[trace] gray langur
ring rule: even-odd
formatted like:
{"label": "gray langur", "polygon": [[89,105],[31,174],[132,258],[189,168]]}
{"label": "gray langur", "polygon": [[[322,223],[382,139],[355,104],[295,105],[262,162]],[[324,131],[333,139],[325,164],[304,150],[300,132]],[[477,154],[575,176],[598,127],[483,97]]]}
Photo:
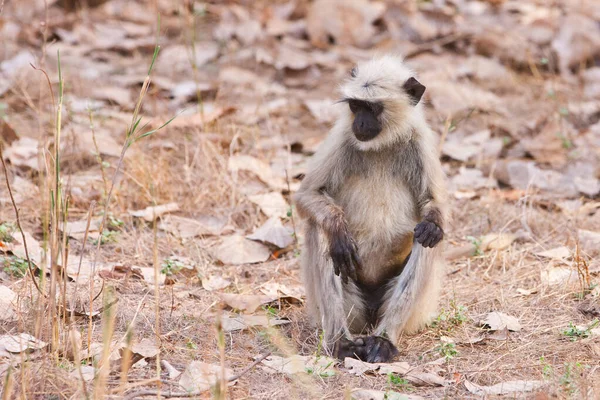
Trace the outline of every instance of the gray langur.
{"label": "gray langur", "polygon": [[302,272],[309,310],[323,329],[328,350],[339,358],[352,357],[371,362],[388,362],[399,353],[395,346],[401,333],[411,333],[422,329],[435,316],[444,269],[441,244],[446,214],[446,199],[445,178],[438,155],[435,135],[426,122],[420,101],[425,89],[398,57],[388,55],[365,62],[355,67],[342,87],[341,114],[326,139],[315,154],[295,199],[297,211],[304,221],[305,242],[302,253]]}

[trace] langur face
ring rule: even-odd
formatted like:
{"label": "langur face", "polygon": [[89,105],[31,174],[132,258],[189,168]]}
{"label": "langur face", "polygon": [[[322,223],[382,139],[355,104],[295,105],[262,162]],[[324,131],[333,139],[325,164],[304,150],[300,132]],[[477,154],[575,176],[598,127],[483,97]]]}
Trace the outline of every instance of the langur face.
{"label": "langur face", "polygon": [[382,113],[385,107],[379,102],[370,102],[362,100],[350,99],[348,102],[350,110],[353,113],[354,119],[352,126],[352,130],[357,139],[362,142],[372,140],[380,134],[382,130],[382,125],[379,117]]}

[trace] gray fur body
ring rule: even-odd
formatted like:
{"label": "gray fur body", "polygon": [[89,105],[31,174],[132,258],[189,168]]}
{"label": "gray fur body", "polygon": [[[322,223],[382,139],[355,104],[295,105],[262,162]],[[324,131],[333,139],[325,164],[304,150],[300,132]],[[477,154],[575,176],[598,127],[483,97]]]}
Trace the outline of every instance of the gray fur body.
{"label": "gray fur body", "polygon": [[[382,290],[382,301],[378,308],[373,335],[386,335],[395,343],[402,332],[414,332],[424,327],[435,313],[443,270],[442,247],[425,248],[413,240],[413,229],[430,212],[438,213],[440,222],[445,217],[443,174],[436,150],[435,136],[424,120],[421,105],[411,106],[401,93],[392,93],[396,80],[388,80],[391,68],[399,81],[411,74],[397,58],[389,57],[360,66],[358,82],[347,83],[343,90],[345,95],[382,101],[386,106],[384,131],[371,142],[357,142],[351,130],[352,116],[345,108],[341,108],[341,115],[327,138],[313,158],[310,168],[295,199],[298,212],[304,220],[305,243],[302,253],[302,270],[309,309],[324,331],[329,346],[342,336],[350,338],[355,334],[364,334],[369,327],[369,306],[365,293],[372,289]],[[349,232],[355,242],[363,265],[357,271],[358,279],[345,284],[335,273],[329,250],[332,232]],[[363,80],[376,83],[376,90],[372,90]]]}

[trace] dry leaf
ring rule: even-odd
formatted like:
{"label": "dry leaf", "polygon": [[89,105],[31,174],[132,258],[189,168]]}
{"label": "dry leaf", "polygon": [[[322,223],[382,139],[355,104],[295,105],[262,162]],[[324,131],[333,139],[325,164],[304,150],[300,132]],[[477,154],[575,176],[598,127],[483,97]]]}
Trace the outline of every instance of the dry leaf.
{"label": "dry leaf", "polygon": [[271,217],[259,228],[251,235],[245,236],[249,239],[256,240],[272,244],[280,248],[285,248],[289,246],[294,242],[293,231],[291,228],[283,226],[279,217]]}
{"label": "dry leaf", "polygon": [[332,123],[337,119],[338,115],[338,110],[335,106],[335,101],[331,99],[328,98],[324,99],[305,99],[304,104],[316,120],[321,123]]}
{"label": "dry leaf", "polygon": [[[152,267],[133,267],[135,270],[142,274],[143,277],[146,282],[154,284],[155,282],[155,269]],[[159,272],[158,279],[158,284],[161,285],[165,284],[166,279],[166,275],[162,273]]]}
{"label": "dry leaf", "polygon": [[371,44],[376,31],[373,22],[382,16],[386,8],[385,3],[365,0],[317,0],[310,5],[306,18],[307,30],[312,44],[319,48],[327,48],[330,44],[330,37],[339,45],[348,45],[360,47],[367,47]]}
{"label": "dry leaf", "polygon": [[47,343],[37,339],[31,335],[26,333],[22,333],[18,335],[4,335],[0,336],[0,349],[3,349],[11,353],[20,353],[24,352],[28,350],[38,350],[43,348],[47,346]]}
{"label": "dry leaf", "polygon": [[370,363],[347,357],[344,361],[344,367],[348,369],[350,373],[360,376],[367,372],[371,372],[381,374],[395,373],[400,375],[404,375],[410,371],[411,367],[407,362],[381,363]]}
{"label": "dry leaf", "polygon": [[537,293],[537,289],[529,289],[531,290],[520,288],[518,288],[516,289],[517,293],[518,293],[523,296],[527,296]]}
{"label": "dry leaf", "polygon": [[571,253],[570,249],[565,246],[561,246],[556,248],[550,249],[542,252],[534,253],[537,255],[542,257],[554,259],[558,260],[562,260],[570,257]]}
{"label": "dry leaf", "polygon": [[270,192],[270,193],[254,195],[248,197],[249,200],[259,206],[265,215],[269,217],[276,217],[285,218],[290,208],[287,202],[283,196],[280,192]]}
{"label": "dry leaf", "polygon": [[96,374],[96,368],[93,366],[83,365],[71,371],[69,375],[72,379],[79,380],[83,378],[83,382],[91,382],[95,378]]}
{"label": "dry leaf", "polygon": [[587,255],[592,256],[597,256],[600,252],[600,233],[583,229],[579,229],[578,232],[579,244],[581,248]]}
{"label": "dry leaf", "polygon": [[161,360],[161,366],[167,371],[169,375],[169,379],[173,380],[176,379],[181,376],[182,372],[178,371],[174,366],[167,361],[165,360]]}
{"label": "dry leaf", "polygon": [[493,188],[498,186],[497,181],[491,177],[485,177],[482,171],[478,170],[478,169],[461,167],[458,174],[451,178],[451,185],[454,190],[459,190],[463,191],[468,190],[475,190],[485,188]]}
{"label": "dry leaf", "polygon": [[219,295],[223,301],[230,307],[236,310],[245,311],[249,313],[253,313],[259,307],[264,304],[270,303],[278,299],[278,296],[258,295],[248,295],[229,293],[223,293]]}
{"label": "dry leaf", "polygon": [[[226,380],[234,377],[234,371],[228,368],[225,368],[224,375],[220,365],[209,364],[199,361],[192,361],[181,375],[179,382],[181,388],[188,392],[206,391],[219,382],[222,378]],[[228,382],[228,386],[235,384],[236,381]]]}
{"label": "dry leaf", "polygon": [[271,318],[265,315],[240,315],[233,317],[226,317],[221,319],[221,326],[225,332],[229,332],[247,329],[251,327],[261,326],[268,327],[287,324],[291,322],[285,319]]}
{"label": "dry leaf", "polygon": [[305,297],[305,291],[303,285],[299,285],[290,287],[280,283],[274,282],[268,282],[261,286],[260,291],[265,294],[271,296],[275,296],[281,299],[283,297],[288,297],[296,299],[301,302],[301,299]]}
{"label": "dry leaf", "polygon": [[131,348],[132,353],[137,354],[144,358],[151,358],[155,357],[159,354],[160,350],[155,341],[145,338],[138,343],[133,344]]}
{"label": "dry leaf", "polygon": [[497,312],[492,312],[487,315],[485,319],[480,322],[480,326],[481,325],[495,331],[504,329],[506,328],[510,331],[521,331],[521,326],[517,318],[503,313]]}
{"label": "dry leaf", "polygon": [[235,236],[226,237],[221,244],[214,251],[215,257],[224,264],[240,264],[264,262],[269,258],[271,254],[268,248],[262,244],[245,238],[245,237],[238,235],[233,235]]}
{"label": "dry leaf", "polygon": [[425,367],[411,368],[409,364],[405,362],[383,363],[368,363],[358,360],[350,358],[345,358],[344,363],[345,367],[349,369],[351,373],[359,376],[367,372],[371,372],[384,375],[392,373],[399,375],[408,380],[413,384],[419,386],[448,386],[450,382],[435,373],[425,370]]}
{"label": "dry leaf", "polygon": [[241,170],[249,171],[253,173],[263,182],[273,189],[281,190],[287,188],[287,186],[283,179],[275,176],[269,165],[265,162],[249,155],[240,154],[229,157],[228,166],[229,171],[234,172]]}
{"label": "dry leaf", "polygon": [[158,228],[168,232],[179,238],[184,239],[201,236],[217,236],[221,234],[226,224],[226,220],[218,217],[207,215],[203,215],[193,218],[189,218],[171,215],[168,215],[161,218]]}
{"label": "dry leaf", "polygon": [[27,137],[23,137],[13,142],[11,146],[4,150],[4,155],[5,159],[9,160],[12,165],[19,167],[25,167],[37,171],[39,167],[38,162],[38,148],[39,144],[37,140]]}
{"label": "dry leaf", "polygon": [[546,285],[550,286],[567,285],[574,285],[579,284],[579,276],[576,270],[571,268],[559,267],[555,267],[545,270],[541,271],[541,282]]}
{"label": "dry leaf", "polygon": [[227,280],[220,276],[213,275],[206,278],[202,279],[202,286],[205,290],[212,291],[223,289],[231,285],[231,281]]}
{"label": "dry leaf", "polygon": [[133,211],[129,211],[129,214],[135,217],[141,218],[151,223],[155,219],[167,213],[174,212],[179,210],[179,206],[175,203],[169,203],[164,205],[154,206],[150,206],[142,210]]}
{"label": "dry leaf", "polygon": [[423,400],[426,398],[418,395],[394,392],[392,391],[381,391],[369,389],[353,389],[351,393],[351,399],[354,400]]}
{"label": "dry leaf", "polygon": [[322,357],[294,355],[286,358],[274,355],[271,355],[262,361],[264,371],[271,373],[293,374],[300,373],[308,373],[323,377],[326,377],[335,375],[334,367],[338,362],[338,360],[329,357],[321,356]]}
{"label": "dry leaf", "polygon": [[472,393],[480,396],[493,395],[504,395],[514,393],[519,393],[535,391],[547,384],[543,381],[526,381],[522,380],[502,382],[492,386],[481,386],[466,380],[464,382],[465,387]]}
{"label": "dry leaf", "polygon": [[483,236],[481,239],[481,247],[486,250],[503,250],[509,247],[518,237],[517,235],[509,233],[493,233]]}
{"label": "dry leaf", "polygon": [[4,321],[8,322],[17,320],[17,315],[14,306],[14,302],[18,295],[6,286],[0,284],[0,321]]}

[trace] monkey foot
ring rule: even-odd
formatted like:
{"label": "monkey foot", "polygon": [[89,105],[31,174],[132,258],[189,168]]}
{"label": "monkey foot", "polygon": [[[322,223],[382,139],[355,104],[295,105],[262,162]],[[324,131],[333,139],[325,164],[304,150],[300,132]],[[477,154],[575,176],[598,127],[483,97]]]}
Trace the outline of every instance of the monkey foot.
{"label": "monkey foot", "polygon": [[378,336],[366,336],[357,338],[355,340],[343,339],[337,342],[335,352],[336,357],[342,360],[347,357],[359,359],[370,363],[387,362],[391,362],[399,353],[397,349],[392,342],[385,338]]}

